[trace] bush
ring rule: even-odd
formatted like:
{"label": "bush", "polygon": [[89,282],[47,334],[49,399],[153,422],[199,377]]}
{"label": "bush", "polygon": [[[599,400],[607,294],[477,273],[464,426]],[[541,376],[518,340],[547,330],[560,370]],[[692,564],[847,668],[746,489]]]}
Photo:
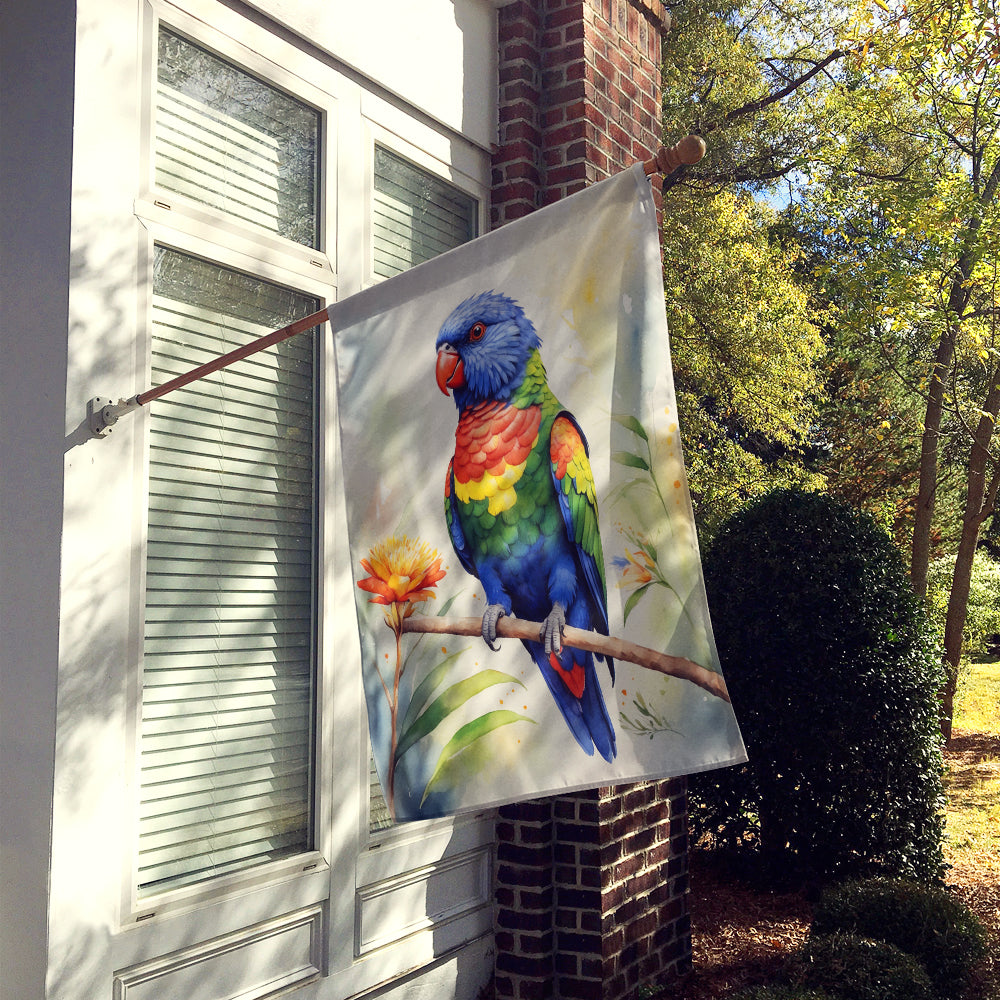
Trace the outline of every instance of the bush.
{"label": "bush", "polygon": [[934,993],[927,973],[918,960],[890,944],[848,934],[836,934],[810,938],[793,966],[793,978],[801,987],[825,989],[839,1000],[933,1000]]}
{"label": "bush", "polygon": [[943,679],[939,655],[921,602],[915,597],[893,542],[869,517],[830,497],[781,489],[734,515],[718,534],[705,557],[705,575],[720,657],[750,759],[746,765],[691,778],[694,834],[711,833],[721,846],[751,849],[755,865],[807,877],[888,874],[931,880],[942,875],[943,795],[937,692]]}
{"label": "bush", "polygon": [[986,935],[981,923],[964,905],[942,888],[922,886],[903,879],[874,879],[828,888],[814,910],[813,935],[849,932],[890,943],[919,960],[927,971],[939,995],[946,997],[960,997],[973,968],[987,953]]}

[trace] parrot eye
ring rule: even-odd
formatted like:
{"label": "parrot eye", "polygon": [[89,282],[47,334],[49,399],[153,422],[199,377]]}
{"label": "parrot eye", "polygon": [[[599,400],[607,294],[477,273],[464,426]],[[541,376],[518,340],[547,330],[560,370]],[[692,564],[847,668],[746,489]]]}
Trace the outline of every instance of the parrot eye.
{"label": "parrot eye", "polygon": [[470,329],[468,334],[469,340],[474,342],[482,339],[486,331],[486,325],[482,322],[476,322]]}

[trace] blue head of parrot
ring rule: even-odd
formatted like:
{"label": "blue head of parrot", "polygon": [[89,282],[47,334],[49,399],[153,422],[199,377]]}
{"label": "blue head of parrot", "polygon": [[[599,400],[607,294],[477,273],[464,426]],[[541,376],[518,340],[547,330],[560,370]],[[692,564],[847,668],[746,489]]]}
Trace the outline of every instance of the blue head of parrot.
{"label": "blue head of parrot", "polygon": [[519,305],[512,299],[502,294],[491,291],[474,295],[458,305],[442,325],[436,341],[437,355],[436,377],[439,386],[446,395],[451,391],[460,411],[486,400],[508,400],[523,380],[528,357],[540,346],[540,339]]}

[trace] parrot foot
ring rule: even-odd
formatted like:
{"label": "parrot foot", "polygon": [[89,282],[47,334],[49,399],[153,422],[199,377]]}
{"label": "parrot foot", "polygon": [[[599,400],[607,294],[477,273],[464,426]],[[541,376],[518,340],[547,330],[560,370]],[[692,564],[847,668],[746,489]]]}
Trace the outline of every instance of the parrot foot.
{"label": "parrot foot", "polygon": [[562,634],[566,623],[565,610],[557,600],[543,623],[539,639],[544,643],[545,654],[558,653],[562,650]]}
{"label": "parrot foot", "polygon": [[496,628],[500,618],[506,615],[504,607],[500,604],[489,604],[482,617],[482,636],[488,647],[493,651],[498,651]]}

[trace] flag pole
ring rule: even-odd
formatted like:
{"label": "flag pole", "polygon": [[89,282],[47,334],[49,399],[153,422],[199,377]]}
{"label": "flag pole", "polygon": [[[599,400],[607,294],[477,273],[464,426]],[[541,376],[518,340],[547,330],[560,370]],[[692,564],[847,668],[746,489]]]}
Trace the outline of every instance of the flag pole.
{"label": "flag pole", "polygon": [[116,403],[98,396],[88,401],[88,419],[92,433],[98,437],[105,437],[119,417],[192,382],[222,369],[233,363],[251,356],[274,345],[315,327],[329,319],[329,308],[324,308],[203,364],[156,387],[151,388],[126,399],[121,399]]}
{"label": "flag pole", "polygon": [[[263,336],[213,360],[203,364],[158,386],[146,390],[126,399],[113,400],[98,396],[89,400],[87,404],[88,421],[91,432],[96,437],[105,437],[121,416],[190,383],[329,320],[329,309],[325,308]],[[659,174],[666,176],[683,165],[692,165],[700,161],[705,154],[706,144],[701,137],[689,134],[671,147],[661,146],[653,157],[643,162],[643,169],[646,175]]]}

